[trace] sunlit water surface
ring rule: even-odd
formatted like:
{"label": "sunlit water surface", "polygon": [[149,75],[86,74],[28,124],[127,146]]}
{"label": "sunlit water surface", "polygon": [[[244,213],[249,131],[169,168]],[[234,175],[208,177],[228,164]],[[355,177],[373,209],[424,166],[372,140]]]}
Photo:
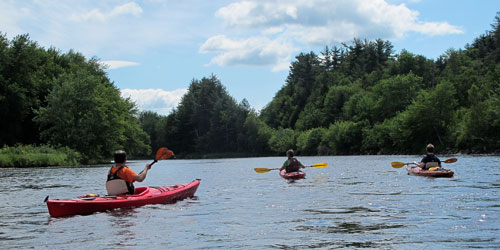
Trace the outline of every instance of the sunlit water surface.
{"label": "sunlit water surface", "polygon": [[[500,156],[441,156],[442,159],[457,157],[458,162],[444,166],[455,171],[454,178],[434,178],[409,176],[404,168],[391,168],[390,161],[417,161],[421,156],[340,156],[336,157],[298,157],[306,165],[322,162],[329,163],[328,167],[319,169],[308,168],[304,170],[307,174],[306,179],[290,182],[279,177],[277,171],[258,174],[252,170],[256,167],[279,167],[286,158],[281,157],[207,160],[176,160],[162,161],[153,166],[145,182],[136,184],[154,186],[181,184],[198,178],[202,180],[195,197],[172,204],[150,205],[138,208],[62,218],[50,218],[44,200],[48,194],[53,199],[70,199],[80,195],[92,193],[101,194],[105,193],[104,184],[109,166],[104,166],[27,169],[0,169],[0,249],[22,248],[53,249],[288,249],[370,248],[375,249],[490,249],[500,247]],[[138,173],[148,161],[131,161],[128,166]]]}

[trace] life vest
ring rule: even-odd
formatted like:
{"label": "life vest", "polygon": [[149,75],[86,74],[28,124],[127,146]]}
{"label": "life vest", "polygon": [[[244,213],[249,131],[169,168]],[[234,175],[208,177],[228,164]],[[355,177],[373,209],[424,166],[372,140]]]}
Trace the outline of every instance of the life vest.
{"label": "life vest", "polygon": [[290,159],[289,162],[288,166],[286,166],[286,172],[295,172],[299,171],[300,167],[299,161],[294,157]]}
{"label": "life vest", "polygon": [[134,183],[129,183],[119,177],[117,174],[124,166],[122,166],[112,174],[111,173],[113,166],[110,170],[110,172],[107,177],[106,188],[108,195],[132,194],[134,194],[135,188],[133,184]]}
{"label": "life vest", "polygon": [[433,167],[438,167],[440,162],[438,158],[433,154],[429,154],[427,153],[421,161],[422,162],[426,163],[425,164],[423,167],[424,170],[426,170]]}

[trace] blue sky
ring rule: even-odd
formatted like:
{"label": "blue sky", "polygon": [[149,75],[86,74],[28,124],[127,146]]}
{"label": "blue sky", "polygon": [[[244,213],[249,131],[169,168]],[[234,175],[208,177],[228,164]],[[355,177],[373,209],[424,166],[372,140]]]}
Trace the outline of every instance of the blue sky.
{"label": "blue sky", "polygon": [[72,49],[81,53],[88,58],[96,57],[109,67],[105,70],[109,77],[121,91],[122,95],[135,101],[141,110],[150,110],[165,115],[175,108],[192,80],[214,75],[218,77],[229,93],[238,103],[245,97],[257,112],[271,101],[275,94],[285,83],[290,63],[301,52],[314,52],[318,55],[325,47],[351,41],[355,38],[374,40],[378,38],[391,41],[397,54],[404,48],[412,53],[435,59],[451,48],[460,49],[491,28],[496,12],[500,11],[500,1],[496,0],[292,0],[285,1],[273,0],[266,1],[194,0],[177,1],[161,0],[125,1],[117,0],[0,0],[0,31],[10,39],[20,34],[29,34],[31,39],[44,47],[55,47],[64,53]]}

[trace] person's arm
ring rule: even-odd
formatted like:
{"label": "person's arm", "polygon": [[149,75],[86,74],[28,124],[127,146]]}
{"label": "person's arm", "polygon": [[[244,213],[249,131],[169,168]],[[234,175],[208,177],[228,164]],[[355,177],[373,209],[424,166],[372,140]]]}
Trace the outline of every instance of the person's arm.
{"label": "person's arm", "polygon": [[289,162],[288,164],[288,160],[286,160],[283,164],[281,168],[279,169],[280,171],[286,168],[287,165],[288,167]]}
{"label": "person's arm", "polygon": [[417,163],[416,161],[412,162],[418,167],[424,168],[425,167],[425,163],[429,160],[425,159],[427,158],[427,155],[423,157],[420,162]]}
{"label": "person's arm", "polygon": [[134,180],[138,182],[140,182],[144,181],[147,175],[148,170],[152,167],[151,166],[150,164],[146,164],[145,170],[141,171],[141,173],[134,177]]}

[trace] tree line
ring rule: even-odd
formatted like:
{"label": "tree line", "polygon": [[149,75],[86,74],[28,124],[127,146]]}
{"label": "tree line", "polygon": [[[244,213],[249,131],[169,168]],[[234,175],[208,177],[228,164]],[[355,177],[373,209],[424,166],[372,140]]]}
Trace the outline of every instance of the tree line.
{"label": "tree line", "polygon": [[500,14],[497,15],[491,29],[463,49],[451,49],[435,60],[403,50],[396,54],[391,43],[380,39],[372,41],[357,39],[339,46],[326,47],[319,55],[313,52],[299,54],[291,64],[289,74],[283,86],[262,110],[255,111],[245,99],[238,103],[215,75],[193,80],[178,106],[166,117],[153,112],[139,112],[132,100],[122,98],[118,89],[108,77],[96,58],[87,59],[79,53],[72,51],[62,53],[54,48],[44,49],[26,35],[20,35],[10,41],[0,32],[0,120],[0,145],[11,146],[18,144],[51,145],[57,147],[67,147],[80,153],[87,162],[110,158],[113,151],[122,147],[133,156],[149,156],[157,148],[164,146],[173,149],[179,157],[283,155],[287,149],[293,148],[301,155],[377,154],[421,153],[427,143],[435,144],[438,151],[476,153],[500,152]]}
{"label": "tree line", "polygon": [[432,143],[442,152],[488,153],[500,151],[500,28],[500,17],[497,13],[492,29],[474,40],[463,49],[450,49],[435,60],[403,50],[395,55],[391,42],[378,39],[374,41],[355,39],[350,43],[326,48],[318,55],[313,52],[299,54],[291,64],[289,74],[284,85],[264,108],[258,112],[250,108],[246,99],[238,104],[229,95],[215,76],[193,81],[178,107],[168,116],[162,117],[150,112],[140,114],[143,128],[151,137],[153,148],[162,145],[170,145],[185,154],[221,153],[225,152],[244,153],[251,155],[283,155],[287,149],[293,148],[303,155],[381,154],[404,154],[423,153],[426,143]]}
{"label": "tree line", "polygon": [[84,164],[110,158],[114,149],[125,148],[133,155],[145,155],[151,152],[149,137],[142,129],[137,115],[138,111],[134,103],[127,99],[121,98],[120,92],[110,80],[96,58],[87,59],[79,53],[72,51],[62,53],[54,48],[45,49],[29,39],[29,35],[18,35],[10,41],[0,32],[0,121],[0,146],[27,145],[48,145],[60,148],[69,148],[79,153]]}

